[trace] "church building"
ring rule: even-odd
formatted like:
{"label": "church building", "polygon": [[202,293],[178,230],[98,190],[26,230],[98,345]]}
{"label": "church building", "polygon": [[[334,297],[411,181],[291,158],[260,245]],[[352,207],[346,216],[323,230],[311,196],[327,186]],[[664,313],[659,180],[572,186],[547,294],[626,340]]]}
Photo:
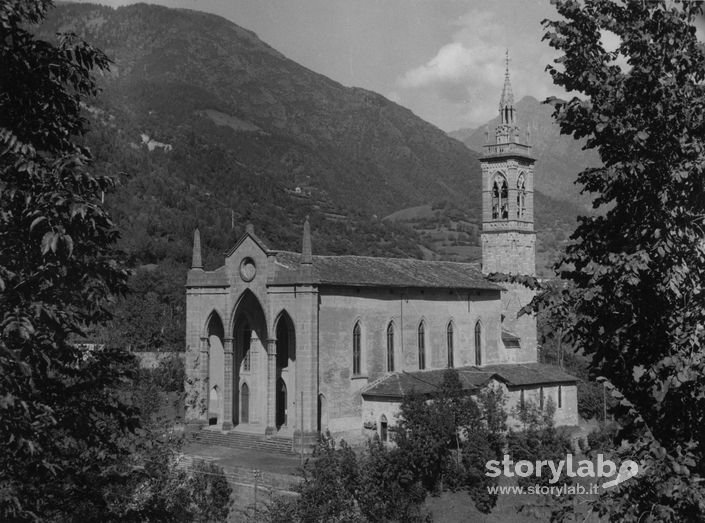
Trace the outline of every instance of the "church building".
{"label": "church building", "polygon": [[357,256],[326,256],[314,255],[308,219],[304,225],[301,253],[276,250],[257,237],[252,226],[225,255],[224,264],[214,271],[203,270],[199,233],[194,233],[193,260],[187,279],[186,358],[187,390],[194,399],[186,410],[187,423],[224,431],[237,431],[290,438],[297,444],[313,444],[322,431],[354,442],[377,433],[385,441],[396,422],[399,405],[405,393],[431,393],[441,385],[445,369],[456,368],[464,388],[473,393],[488,385],[503,387],[510,413],[527,400],[543,407],[553,401],[556,425],[578,425],[576,379],[558,367],[537,363],[536,317],[518,313],[533,298],[533,291],[518,284],[496,284],[486,278],[491,272],[535,276],[534,187],[534,160],[529,146],[521,142],[508,68],[499,107],[501,117],[493,144],[486,145],[482,160],[482,267],[469,263]]}

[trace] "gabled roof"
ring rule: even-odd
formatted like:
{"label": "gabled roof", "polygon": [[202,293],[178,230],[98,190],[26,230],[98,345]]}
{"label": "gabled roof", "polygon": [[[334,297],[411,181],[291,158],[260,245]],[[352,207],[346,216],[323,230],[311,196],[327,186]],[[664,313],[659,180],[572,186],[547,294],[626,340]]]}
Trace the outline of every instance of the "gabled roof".
{"label": "gabled roof", "polygon": [[271,251],[261,239],[257,237],[253,231],[247,230],[240,238],[234,246],[225,253],[226,258],[232,255],[245,240],[246,238],[250,238],[268,255]]}
{"label": "gabled roof", "polygon": [[[486,385],[491,380],[501,381],[509,386],[521,386],[566,383],[575,383],[578,379],[568,374],[557,366],[535,363],[519,364],[490,365],[482,367],[469,366],[455,369],[458,373],[463,389],[472,393]],[[400,400],[404,396],[412,393],[421,394],[432,394],[439,390],[447,369],[435,369],[433,370],[392,373],[377,380],[362,390],[362,397],[375,397]]]}
{"label": "gabled roof", "polygon": [[[362,396],[371,396],[393,398],[400,398],[411,393],[422,394],[430,394],[438,391],[443,383],[445,372],[450,369],[435,369],[433,370],[392,373],[374,382],[362,391]],[[490,373],[470,372],[464,372],[464,369],[456,369],[458,373],[463,390],[475,391],[486,384],[492,377]]]}
{"label": "gabled roof", "polygon": [[[475,264],[440,261],[429,261],[410,259],[343,255],[345,256],[313,256],[313,271],[319,284],[324,285],[364,287],[431,288],[502,290],[502,287],[488,281]],[[270,276],[269,285],[289,285],[298,283],[300,277],[299,266],[301,254],[279,250],[276,255],[275,272]]]}

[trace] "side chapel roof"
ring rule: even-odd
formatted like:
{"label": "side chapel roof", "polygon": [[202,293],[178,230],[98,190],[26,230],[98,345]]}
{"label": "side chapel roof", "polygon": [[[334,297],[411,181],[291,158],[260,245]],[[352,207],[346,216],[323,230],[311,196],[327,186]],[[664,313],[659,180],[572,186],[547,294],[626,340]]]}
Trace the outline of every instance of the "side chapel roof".
{"label": "side chapel roof", "polygon": [[[566,384],[573,384],[579,380],[556,366],[538,363],[526,363],[524,364],[511,364],[489,365],[481,367],[469,366],[455,369],[458,373],[463,390],[474,392],[486,385],[491,380],[497,380],[511,387]],[[412,393],[423,394],[431,394],[438,391],[444,379],[444,374],[448,369],[436,369],[432,370],[392,373],[377,380],[362,390],[362,396],[367,398],[372,397],[399,400],[404,396]]]}

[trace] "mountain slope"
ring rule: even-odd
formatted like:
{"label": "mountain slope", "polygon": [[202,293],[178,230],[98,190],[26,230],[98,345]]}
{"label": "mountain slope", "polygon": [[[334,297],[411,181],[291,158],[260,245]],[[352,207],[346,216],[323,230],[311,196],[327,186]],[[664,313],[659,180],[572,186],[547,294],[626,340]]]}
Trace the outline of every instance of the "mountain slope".
{"label": "mountain slope", "polygon": [[335,201],[342,201],[371,213],[388,213],[404,206],[445,198],[470,198],[470,207],[478,206],[479,171],[475,154],[470,154],[435,127],[375,93],[355,88],[347,88],[291,61],[261,41],[254,34],[214,15],[139,4],[115,9],[83,5],[67,5],[58,10],[51,26],[76,32],[105,51],[115,61],[112,77],[105,83],[105,96],[111,112],[127,108],[137,125],[149,130],[150,137],[165,144],[174,142],[179,126],[218,127],[218,132],[236,139],[235,159],[255,173],[266,172],[280,180],[285,187],[308,186]]}
{"label": "mountain slope", "polygon": [[[122,245],[133,265],[172,263],[182,267],[188,263],[192,229],[198,222],[206,248],[206,260],[214,264],[248,222],[253,222],[259,234],[277,248],[298,249],[304,215],[311,215],[315,250],[324,254],[348,253],[399,256],[427,256],[418,230],[413,225],[377,219],[401,209],[432,203],[461,215],[464,222],[478,226],[480,213],[480,168],[477,154],[407,110],[377,94],[361,89],[345,87],[293,62],[258,39],[255,34],[215,15],[141,4],[114,9],[86,4],[65,4],[54,10],[40,32],[49,39],[58,31],[74,31],[105,51],[114,61],[111,72],[102,78],[103,93],[85,107],[93,125],[87,140],[96,157],[95,170],[118,176],[123,186],[106,200],[123,233]],[[549,219],[552,227],[569,229],[575,213],[537,194],[537,223]]]}

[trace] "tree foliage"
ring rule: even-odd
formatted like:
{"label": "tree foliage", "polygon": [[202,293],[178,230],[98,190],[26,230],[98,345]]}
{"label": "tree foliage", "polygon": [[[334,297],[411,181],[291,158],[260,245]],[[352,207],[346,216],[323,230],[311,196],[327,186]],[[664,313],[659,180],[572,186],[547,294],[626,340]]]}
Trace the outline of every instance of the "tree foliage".
{"label": "tree foliage", "polygon": [[323,437],[316,450],[313,460],[308,460],[303,467],[303,480],[297,488],[300,496],[292,501],[275,497],[258,517],[270,523],[287,522],[307,523],[332,521],[352,523],[397,521],[401,522],[420,523],[430,520],[422,507],[426,492],[410,469],[404,455],[394,448],[389,448],[378,439],[369,441],[365,449],[357,453],[342,440],[338,445],[331,437]]}
{"label": "tree foliage", "polygon": [[39,22],[52,2],[38,0],[29,2],[5,2],[0,5],[0,23],[4,35],[0,43],[0,183],[0,310],[3,314],[0,341],[0,513],[4,519],[18,520],[59,518],[91,503],[99,507],[104,503],[100,490],[122,473],[115,458],[127,451],[120,436],[137,426],[133,410],[119,399],[116,388],[129,374],[129,356],[119,351],[95,350],[89,354],[72,344],[70,336],[80,334],[87,325],[106,319],[105,299],[124,290],[127,272],[117,263],[110,247],[118,236],[109,217],[100,206],[100,194],[113,186],[110,179],[92,176],[86,169],[90,153],[74,142],[86,129],[80,110],[81,98],[97,93],[91,70],[107,68],[108,60],[103,54],[71,35],[61,35],[57,46],[36,39],[25,25]]}
{"label": "tree foliage", "polygon": [[479,511],[487,513],[496,505],[496,495],[488,494],[487,487],[496,480],[485,475],[485,465],[489,459],[498,459],[503,450],[507,416],[504,407],[505,400],[502,389],[487,387],[478,394],[476,398],[463,388],[457,370],[446,370],[439,389],[428,396],[412,394],[405,397],[401,405],[395,443],[412,477],[429,492],[434,493],[447,488],[467,490]]}
{"label": "tree foliage", "polygon": [[[621,0],[554,1],[562,20],[544,22],[547,42],[562,54],[548,69],[556,84],[580,95],[566,101],[551,99],[562,132],[587,140],[587,147],[598,150],[603,166],[581,172],[577,181],[595,196],[594,205],[601,213],[581,219],[562,264],[562,276],[575,285],[573,308],[575,317],[568,329],[578,349],[591,357],[591,374],[605,377],[630,444],[624,450],[639,461],[644,475],[604,494],[594,508],[614,521],[701,521],[705,516],[705,491],[702,486],[705,463],[705,362],[703,349],[705,317],[704,281],[705,275],[705,178],[704,174],[705,100],[705,57],[693,23],[702,6],[700,2]],[[606,48],[605,41],[618,40],[617,48]]]}
{"label": "tree foliage", "polygon": [[109,319],[108,301],[126,290],[128,273],[113,248],[119,234],[101,204],[102,195],[115,186],[110,178],[92,175],[88,168],[91,153],[79,143],[87,128],[80,104],[98,92],[93,73],[107,69],[107,56],[71,34],[58,35],[58,44],[38,39],[32,31],[53,4],[48,0],[12,0],[0,3],[0,231],[0,520],[10,521],[190,521],[207,509],[200,506],[196,494],[205,490],[179,465],[171,438],[140,422],[139,412],[130,398],[131,385],[138,375],[135,359],[122,349],[99,345],[83,346],[76,343],[88,329]]}

